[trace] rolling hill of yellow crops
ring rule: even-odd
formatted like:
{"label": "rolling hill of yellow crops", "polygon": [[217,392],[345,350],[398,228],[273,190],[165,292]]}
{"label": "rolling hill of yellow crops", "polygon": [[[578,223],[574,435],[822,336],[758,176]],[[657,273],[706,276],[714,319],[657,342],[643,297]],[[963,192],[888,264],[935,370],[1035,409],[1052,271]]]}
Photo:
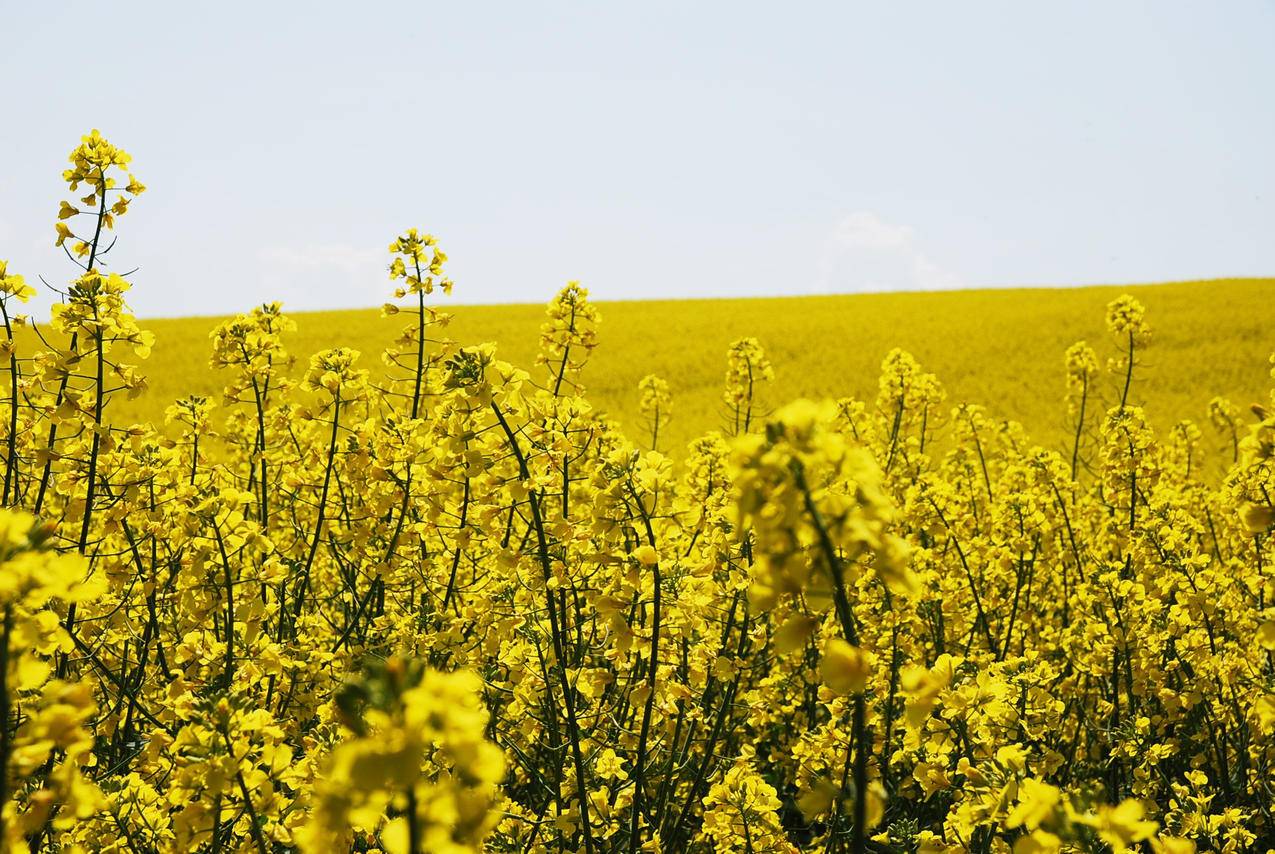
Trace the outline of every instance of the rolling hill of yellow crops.
{"label": "rolling hill of yellow crops", "polygon": [[[602,302],[598,347],[583,375],[590,400],[620,421],[634,438],[640,435],[637,383],[649,372],[662,376],[671,384],[673,420],[662,433],[661,449],[676,449],[691,438],[723,425],[721,394],[726,348],[736,337],[757,336],[775,365],[775,381],[759,392],[763,407],[802,397],[873,397],[882,359],[893,346],[906,349],[943,382],[950,401],[980,402],[994,415],[1021,421],[1035,439],[1058,446],[1066,437],[1063,354],[1068,345],[1084,338],[1104,357],[1116,353],[1102,322],[1105,304],[1130,286],[1055,288],[710,300]],[[1207,401],[1220,394],[1242,407],[1263,398],[1269,380],[1264,366],[1275,345],[1275,278],[1201,281],[1139,286],[1132,290],[1146,306],[1154,337],[1134,389],[1158,428],[1188,416],[1205,425]],[[144,320],[158,340],[146,368],[151,389],[141,399],[117,402],[113,421],[158,420],[169,402],[190,392],[217,396],[225,379],[207,369],[208,334],[220,317]],[[379,354],[405,321],[368,309],[295,314],[298,327],[287,343],[301,371],[310,353],[342,344],[360,349],[364,367],[379,368]],[[495,341],[502,357],[533,371],[544,306],[524,305],[444,307],[455,314],[447,333],[461,344]]]}

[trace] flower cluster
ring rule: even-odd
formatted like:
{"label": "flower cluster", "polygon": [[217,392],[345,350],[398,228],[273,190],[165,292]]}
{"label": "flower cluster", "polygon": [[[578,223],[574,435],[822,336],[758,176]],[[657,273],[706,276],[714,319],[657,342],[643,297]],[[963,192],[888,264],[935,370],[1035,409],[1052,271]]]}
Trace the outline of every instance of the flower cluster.
{"label": "flower cluster", "polygon": [[639,412],[646,421],[650,431],[650,445],[653,450],[657,448],[659,435],[661,427],[667,424],[671,418],[671,395],[668,382],[656,375],[650,373],[639,382],[640,401]]}
{"label": "flower cluster", "polygon": [[[84,268],[92,270],[97,259],[108,250],[100,243],[101,231],[114,229],[116,218],[127,214],[130,204],[147,189],[127,170],[131,155],[107,141],[97,129],[93,129],[69,155],[71,167],[63,172],[63,179],[74,193],[84,184],[91,191],[77,201],[84,209],[71,202],[62,200],[56,221],[57,246],[62,246],[70,239],[75,256],[88,259]],[[91,238],[87,230],[81,237],[65,221],[86,215],[93,221]],[[127,183],[120,187],[120,181],[127,179]]]}
{"label": "flower cluster", "polygon": [[488,716],[479,698],[480,681],[473,674],[426,672],[399,659],[391,659],[337,695],[337,712],[344,738],[329,754],[313,796],[314,802],[307,826],[297,837],[303,851],[327,852],[349,848],[356,833],[360,839],[380,839],[389,852],[457,854],[478,849],[495,820],[494,811],[504,770],[503,753],[483,736]]}
{"label": "flower cluster", "polygon": [[753,410],[760,384],[774,379],[774,370],[759,340],[750,337],[737,340],[730,345],[727,355],[727,366],[723,399],[726,405],[732,433],[746,432],[750,429],[753,417]]}

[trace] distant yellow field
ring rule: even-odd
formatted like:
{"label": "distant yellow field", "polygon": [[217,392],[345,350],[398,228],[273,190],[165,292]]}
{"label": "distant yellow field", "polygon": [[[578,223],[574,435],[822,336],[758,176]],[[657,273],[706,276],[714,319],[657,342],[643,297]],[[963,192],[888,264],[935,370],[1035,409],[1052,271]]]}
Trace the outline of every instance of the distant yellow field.
{"label": "distant yellow field", "polygon": [[[1243,406],[1263,398],[1268,385],[1267,358],[1275,348],[1275,278],[1129,286],[999,290],[778,298],[601,303],[600,345],[584,375],[590,400],[620,421],[632,438],[639,438],[637,383],[649,371],[665,377],[673,389],[673,419],[660,443],[667,450],[722,424],[721,391],[727,345],[739,336],[759,337],[775,365],[776,380],[759,394],[763,405],[776,405],[798,397],[873,397],[881,359],[894,346],[905,348],[944,383],[950,401],[980,402],[997,416],[1019,420],[1040,443],[1062,444],[1065,434],[1063,351],[1074,341],[1085,338],[1104,356],[1115,353],[1102,322],[1105,303],[1129,290],[1146,305],[1154,337],[1134,395],[1148,405],[1154,423],[1162,429],[1187,416],[1199,422],[1208,436],[1206,404],[1217,393]],[[143,325],[156,333],[157,345],[146,367],[151,389],[141,400],[116,402],[114,422],[159,419],[170,401],[189,392],[217,395],[224,381],[207,368],[208,332],[220,318],[146,320]],[[298,314],[289,347],[302,367],[311,352],[345,344],[363,351],[363,366],[379,370],[381,349],[404,322],[370,309]],[[543,306],[456,306],[448,335],[465,344],[495,341],[503,358],[533,370]]]}

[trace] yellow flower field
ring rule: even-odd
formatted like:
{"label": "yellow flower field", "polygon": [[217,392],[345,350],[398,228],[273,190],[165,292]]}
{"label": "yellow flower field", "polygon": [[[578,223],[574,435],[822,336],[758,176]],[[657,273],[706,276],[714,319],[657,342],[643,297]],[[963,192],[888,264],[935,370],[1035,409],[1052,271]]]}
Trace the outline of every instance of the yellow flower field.
{"label": "yellow flower field", "polygon": [[[942,379],[952,398],[985,404],[993,416],[1020,421],[1038,441],[1063,445],[1070,431],[1058,407],[1065,389],[1061,354],[1077,339],[1102,340],[1104,306],[1128,288],[1111,286],[1060,289],[969,291],[752,299],[616,302],[599,304],[605,321],[598,326],[599,347],[590,359],[588,398],[637,438],[647,427],[640,411],[639,381],[650,372],[669,382],[673,417],[662,429],[661,449],[673,453],[703,433],[725,427],[726,413],[720,401],[725,350],[740,337],[757,336],[775,365],[776,381],[760,393],[763,410],[797,398],[871,397],[882,358],[896,346],[908,351]],[[1269,330],[1275,327],[1275,281],[1250,279],[1147,285],[1133,291],[1155,316],[1158,336],[1137,390],[1157,428],[1168,429],[1179,416],[1205,422],[1210,398],[1221,394],[1243,407],[1266,396],[1267,378],[1261,364],[1274,345]],[[147,372],[150,393],[118,404],[118,420],[159,420],[169,402],[190,392],[218,396],[222,381],[203,367],[209,331],[225,318],[150,319],[143,324],[156,335],[156,357]],[[502,356],[517,365],[532,365],[537,352],[543,305],[458,306],[447,309],[454,319],[439,335],[464,343],[497,342]],[[375,309],[298,313],[289,349],[302,355],[335,345],[351,346],[369,355],[379,353],[402,324]]]}
{"label": "yellow flower field", "polygon": [[453,289],[439,242],[415,228],[389,238],[385,310],[291,318],[272,302],[227,319],[138,322],[128,309],[129,281],[111,265],[117,231],[144,192],[127,154],[93,131],[73,151],[51,239],[68,249],[67,297],[47,319],[23,317],[29,282],[1,262],[3,507],[0,511],[0,844],[4,851],[235,852],[860,852],[1251,851],[1275,847],[1275,379],[1270,281],[1107,289],[598,306],[573,282],[541,307],[443,309]]}

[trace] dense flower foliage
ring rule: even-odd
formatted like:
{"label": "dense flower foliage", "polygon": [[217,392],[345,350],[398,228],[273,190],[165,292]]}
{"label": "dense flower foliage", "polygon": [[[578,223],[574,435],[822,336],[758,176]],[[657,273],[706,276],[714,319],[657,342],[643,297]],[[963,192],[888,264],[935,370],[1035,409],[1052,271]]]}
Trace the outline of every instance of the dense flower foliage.
{"label": "dense flower foliage", "polygon": [[760,342],[743,338],[727,354],[723,428],[667,458],[656,446],[672,400],[667,382],[651,376],[639,388],[648,435],[635,444],[582,396],[601,314],[571,282],[550,303],[533,372],[503,362],[494,344],[459,345],[440,334],[449,317],[425,298],[453,290],[436,239],[411,229],[390,244],[389,277],[399,284],[384,312],[407,321],[377,370],[348,347],[313,354],[299,382],[289,378],[291,322],[276,303],[258,306],[212,332],[210,368],[225,379],[222,401],[193,396],[172,402],[165,425],[113,423],[110,401],[146,390],[140,367],[153,342],[127,310],[127,278],[107,269],[110,229],[144,188],[125,170],[130,158],[94,131],[72,155],[67,184],[91,188],[79,207],[63,202],[56,237],[80,269],[47,323],[39,352],[18,353],[12,332],[31,287],[0,262],[7,376],[0,420],[5,475],[0,524],[0,838],[5,849],[153,852],[778,851],[1243,851],[1275,845],[1275,396],[1250,419],[1219,398],[1207,413],[1220,438],[1184,422],[1159,438],[1136,403],[1142,352],[1155,340],[1141,304],[1126,296],[1110,306],[1106,346],[1075,345],[1059,367],[1060,408],[1073,420],[1075,441],[1058,450],[1034,446],[1020,427],[972,404],[946,405],[941,382],[901,350],[886,355],[876,399],[764,406],[758,394],[774,372]]}

